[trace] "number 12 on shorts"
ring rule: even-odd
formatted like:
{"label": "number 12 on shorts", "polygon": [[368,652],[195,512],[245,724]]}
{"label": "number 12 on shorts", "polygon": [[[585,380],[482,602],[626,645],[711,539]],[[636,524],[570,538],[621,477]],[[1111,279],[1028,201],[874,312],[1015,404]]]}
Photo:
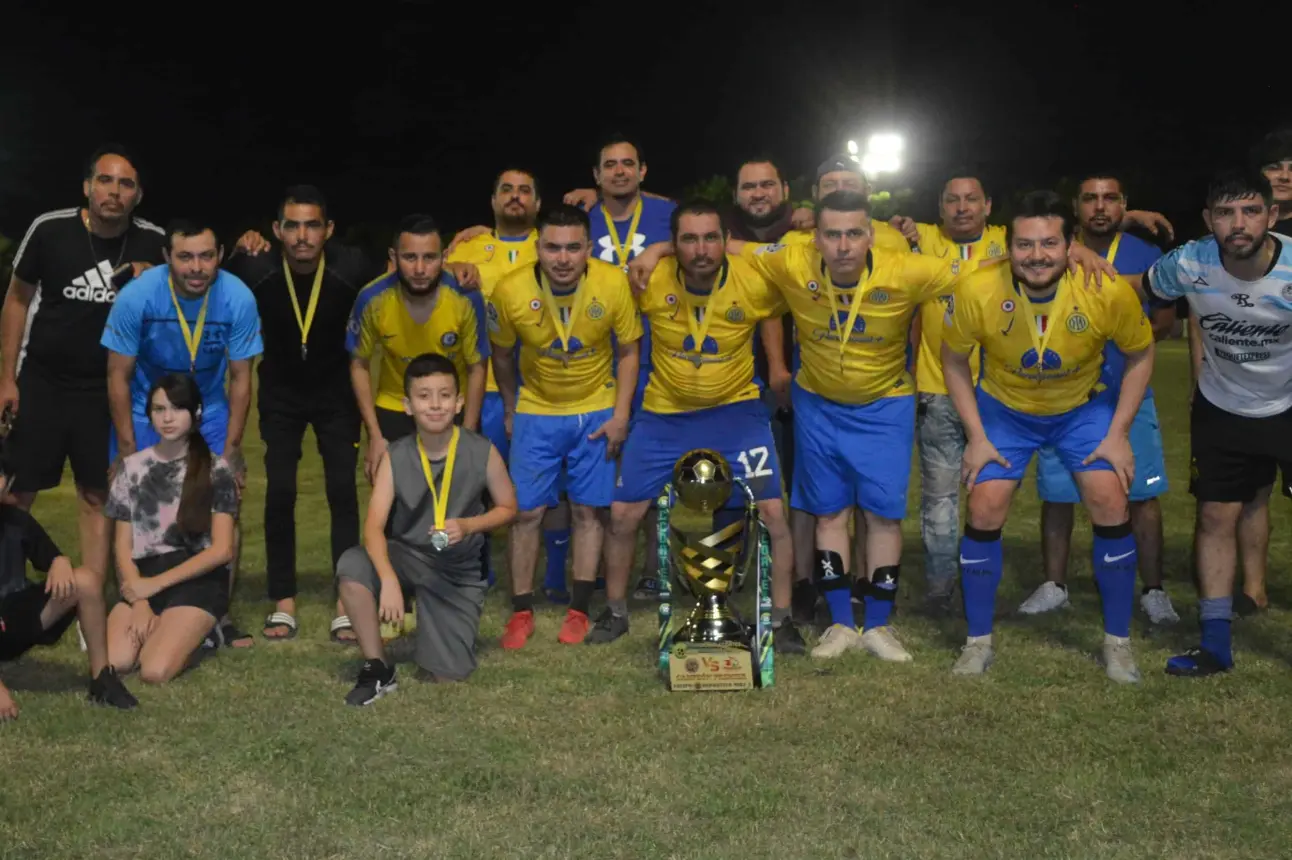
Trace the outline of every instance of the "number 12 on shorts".
{"label": "number 12 on shorts", "polygon": [[[759,446],[742,452],[736,458],[744,469],[744,478],[770,477],[774,472],[766,466],[770,455],[768,447]],[[751,460],[755,465],[751,467]]]}

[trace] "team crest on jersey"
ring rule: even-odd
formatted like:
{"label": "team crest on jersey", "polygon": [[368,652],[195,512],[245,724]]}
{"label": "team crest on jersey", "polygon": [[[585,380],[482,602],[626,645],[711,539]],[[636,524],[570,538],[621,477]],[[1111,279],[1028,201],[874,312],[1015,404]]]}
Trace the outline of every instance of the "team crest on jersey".
{"label": "team crest on jersey", "polygon": [[950,270],[953,275],[958,275],[960,272],[960,259],[952,259],[950,262]]}
{"label": "team crest on jersey", "polygon": [[1288,283],[1283,286],[1281,292],[1282,298],[1286,301],[1292,301],[1292,283]]}
{"label": "team crest on jersey", "polygon": [[605,309],[603,305],[594,299],[586,310],[587,317],[594,321],[602,319],[605,313]]}
{"label": "team crest on jersey", "polygon": [[672,306],[676,305],[678,300],[676,294],[669,294],[665,296],[665,301],[667,305]]}
{"label": "team crest on jersey", "polygon": [[819,292],[820,287],[817,281],[811,279],[806,285],[807,290],[814,295]]}
{"label": "team crest on jersey", "polygon": [[542,307],[542,303],[540,299],[534,297],[529,304],[530,310],[536,312],[541,311]]}
{"label": "team crest on jersey", "polygon": [[441,345],[447,348],[452,348],[458,343],[458,335],[454,332],[447,332],[442,335],[440,341]]}
{"label": "team crest on jersey", "polygon": [[1005,299],[1001,305],[1001,311],[1005,313],[1012,313],[1015,309],[1015,304],[1013,300]]}
{"label": "team crest on jersey", "polygon": [[889,295],[886,291],[879,289],[871,292],[867,295],[867,299],[870,303],[877,304],[886,304],[889,300]]}
{"label": "team crest on jersey", "polygon": [[771,243],[773,244],[761,245],[755,249],[755,253],[759,255],[766,253],[774,253],[781,250],[787,246],[783,243]]}
{"label": "team crest on jersey", "polygon": [[1068,331],[1074,334],[1080,334],[1086,331],[1089,326],[1089,321],[1087,317],[1078,311],[1076,311],[1067,318],[1066,325]]}
{"label": "team crest on jersey", "polygon": [[997,242],[994,241],[989,244],[986,254],[987,257],[999,257],[1003,255],[1004,251],[1003,247]]}
{"label": "team crest on jersey", "polygon": [[489,331],[496,333],[500,332],[500,322],[498,310],[491,301],[487,306],[486,312],[487,316],[487,326]]}
{"label": "team crest on jersey", "polygon": [[745,319],[745,315],[742,309],[734,305],[725,313],[725,318],[728,322],[736,324],[743,322]]}

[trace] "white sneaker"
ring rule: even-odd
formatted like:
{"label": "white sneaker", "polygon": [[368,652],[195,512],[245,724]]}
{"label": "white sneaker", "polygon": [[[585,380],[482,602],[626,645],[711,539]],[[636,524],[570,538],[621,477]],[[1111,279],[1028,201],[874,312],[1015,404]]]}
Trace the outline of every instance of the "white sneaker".
{"label": "white sneaker", "polygon": [[1141,682],[1141,675],[1134,659],[1130,644],[1129,639],[1106,639],[1103,648],[1103,657],[1107,676],[1116,683],[1135,684]]}
{"label": "white sneaker", "polygon": [[1149,618],[1150,622],[1155,625],[1168,625],[1178,623],[1180,619],[1165,591],[1161,588],[1154,588],[1140,596],[1140,606]]}
{"label": "white sneaker", "polygon": [[1067,588],[1057,583],[1047,581],[1037,588],[1019,607],[1019,612],[1026,615],[1033,615],[1051,612],[1069,605],[1069,600]]}
{"label": "white sneaker", "polygon": [[814,658],[832,658],[840,656],[848,650],[862,648],[862,639],[855,629],[838,624],[832,624],[821,638],[819,642],[810,652],[810,656]]}
{"label": "white sneaker", "polygon": [[885,661],[898,662],[909,662],[913,660],[912,656],[901,644],[897,639],[888,625],[869,629],[863,632],[860,638],[861,646],[871,654]]}
{"label": "white sneaker", "polygon": [[994,649],[990,640],[970,641],[962,647],[961,654],[951,670],[953,675],[967,676],[982,675],[994,661]]}

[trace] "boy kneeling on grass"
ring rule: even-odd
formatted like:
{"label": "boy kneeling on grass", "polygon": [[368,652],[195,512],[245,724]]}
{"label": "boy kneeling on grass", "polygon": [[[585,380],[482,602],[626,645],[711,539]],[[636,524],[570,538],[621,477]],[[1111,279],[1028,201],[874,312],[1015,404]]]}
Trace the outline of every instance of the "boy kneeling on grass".
{"label": "boy kneeling on grass", "polygon": [[[75,568],[31,515],[11,503],[7,492],[16,474],[4,451],[4,437],[0,435],[0,663],[15,660],[35,646],[54,646],[74,620],[79,620],[90,662],[89,701],[129,710],[139,704],[122,683],[108,661],[106,603],[100,581],[87,571]],[[0,680],[0,722],[17,718],[19,709],[6,686]],[[44,584],[30,581],[26,576],[26,565],[29,560],[35,569],[48,574]]]}
{"label": "boy kneeling on grass", "polygon": [[424,354],[410,361],[404,376],[404,409],[416,423],[417,433],[392,442],[378,467],[364,525],[364,545],[346,550],[337,565],[338,589],[365,660],[346,704],[363,706],[396,689],[394,662],[387,660],[379,627],[382,621],[399,624],[404,618],[406,590],[415,594],[417,613],[415,663],[434,681],[464,681],[476,668],[475,644],[488,582],[481,563],[481,549],[490,532],[511,523],[517,513],[515,490],[501,455],[484,436],[455,425],[455,418],[465,404],[453,362],[440,354]]}

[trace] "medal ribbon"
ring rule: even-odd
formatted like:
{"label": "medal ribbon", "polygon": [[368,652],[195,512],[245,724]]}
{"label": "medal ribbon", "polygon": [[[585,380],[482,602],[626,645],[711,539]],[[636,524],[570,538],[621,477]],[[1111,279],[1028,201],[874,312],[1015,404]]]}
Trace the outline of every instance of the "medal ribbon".
{"label": "medal ribbon", "polygon": [[[854,324],[866,295],[860,282],[854,292],[853,302],[848,314],[845,328],[840,337],[840,362],[842,367],[848,342]],[[829,301],[832,317],[837,326],[838,315],[836,297],[830,274],[822,265],[822,271],[827,297]],[[867,277],[871,274],[867,271]]]}
{"label": "medal ribbon", "polygon": [[191,329],[180,305],[172,275],[168,275],[168,282],[170,293],[177,315],[179,325],[190,356],[190,371],[194,371],[198,352],[203,334],[210,294],[214,284],[209,287],[204,295],[195,327]]}
{"label": "medal ribbon", "polygon": [[617,251],[618,257],[618,266],[627,271],[629,260],[629,251],[640,221],[643,209],[642,199],[639,194],[626,236],[626,242],[621,241],[613,220],[603,204],[602,213],[608,230],[608,234]]}
{"label": "medal ribbon", "polygon": [[1117,232],[1106,253],[1104,256],[1108,262],[1113,263],[1117,253],[1121,237],[1121,231]]}
{"label": "medal ribbon", "polygon": [[[690,300],[690,296],[679,266],[678,277],[682,287],[681,294],[686,313],[688,327],[693,343],[693,351],[698,358],[703,352],[703,345],[712,320],[707,306],[712,303],[714,295],[725,283],[727,272],[725,260],[717,281],[704,305],[693,305]],[[704,308],[703,319],[697,323],[695,310]]]}
{"label": "medal ribbon", "polygon": [[300,304],[295,289],[293,277],[285,256],[283,258],[283,269],[288,291],[301,334],[301,345],[305,346],[315,315],[318,303],[325,266],[325,255],[320,255],[318,266],[315,274],[304,318],[302,314]]}
{"label": "medal ribbon", "polygon": [[540,272],[539,280],[540,292],[548,308],[559,339],[565,352],[569,353],[569,344],[571,335],[577,315],[582,310],[583,300],[586,290],[582,289],[586,276],[586,272],[580,279],[573,294],[574,299],[569,318],[568,327],[561,317],[561,308],[557,305],[555,296],[546,274]]}
{"label": "medal ribbon", "polygon": [[[1031,302],[1024,287],[1020,284],[1017,290],[1021,304],[1025,313],[1028,329],[1037,354],[1038,381],[1040,372],[1044,369],[1045,348],[1057,327],[1057,321],[1052,319],[1043,335],[1039,330],[1037,319],[1038,312]],[[1066,295],[1069,277],[1065,274],[1061,280],[1054,296],[1048,304],[1049,308],[1056,309],[1061,308],[1066,300]],[[1047,315],[1052,318],[1055,314],[1051,313]]]}
{"label": "medal ribbon", "polygon": [[441,480],[441,487],[437,490],[434,480],[429,458],[419,433],[417,440],[419,459],[432,497],[434,517],[434,529],[444,529],[455,460],[459,439],[459,428],[454,426],[452,432]]}

